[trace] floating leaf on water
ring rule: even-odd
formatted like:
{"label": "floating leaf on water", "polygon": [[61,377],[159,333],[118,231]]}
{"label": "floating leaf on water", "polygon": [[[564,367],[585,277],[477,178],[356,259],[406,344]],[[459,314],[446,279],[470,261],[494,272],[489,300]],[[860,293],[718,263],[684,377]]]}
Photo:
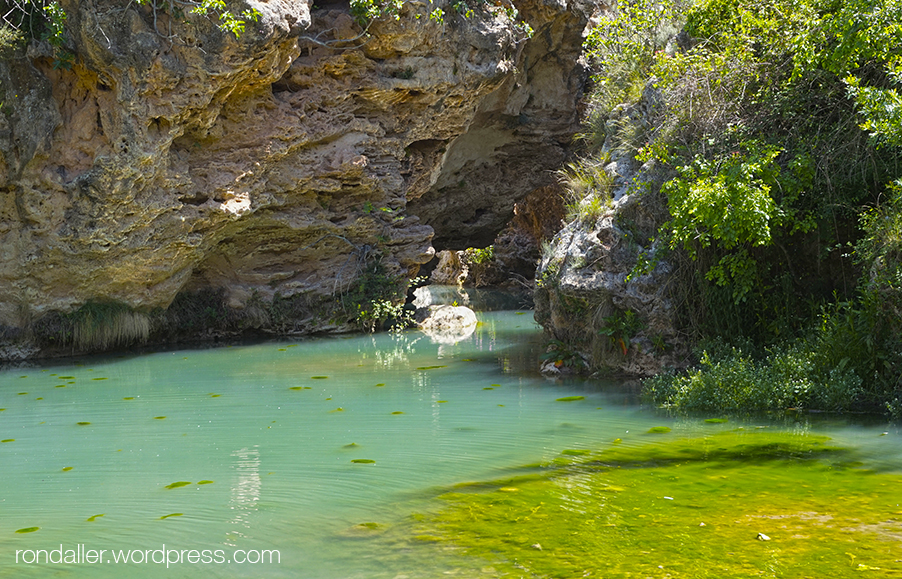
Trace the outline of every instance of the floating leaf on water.
{"label": "floating leaf on water", "polygon": [[221,394],[211,394],[210,397],[212,398],[221,397]]}
{"label": "floating leaf on water", "polygon": [[186,481],[178,481],[176,482],[175,482],[165,486],[164,488],[169,489],[173,489],[182,487],[187,486],[193,484],[192,482]]}
{"label": "floating leaf on water", "polygon": [[360,444],[359,446],[357,443],[352,442],[343,446],[342,448],[348,449],[359,448]]}
{"label": "floating leaf on water", "polygon": [[497,406],[499,407],[503,407],[506,405],[502,404],[498,404]]}
{"label": "floating leaf on water", "polygon": [[484,387],[483,390],[494,390],[494,388],[490,387]]}
{"label": "floating leaf on water", "polygon": [[287,351],[287,349],[285,348],[278,348],[278,351]]}
{"label": "floating leaf on water", "polygon": [[561,454],[569,456],[582,456],[590,454],[591,451],[584,449],[564,449]]}
{"label": "floating leaf on water", "polygon": [[367,522],[356,525],[356,527],[373,530],[377,529],[381,527],[382,526],[375,522]]}
{"label": "floating leaf on water", "polygon": [[7,409],[5,408],[0,408],[0,412],[4,411]]}
{"label": "floating leaf on water", "polygon": [[292,345],[287,345],[286,348],[290,348],[297,347],[297,344],[290,344]]}
{"label": "floating leaf on water", "polygon": [[42,400],[45,398],[41,397],[38,397],[34,400]]}
{"label": "floating leaf on water", "polygon": [[565,402],[582,400],[586,397],[582,396],[569,396],[565,397],[557,398],[556,401],[560,401]]}
{"label": "floating leaf on water", "polygon": [[27,392],[19,392],[18,395],[26,395],[29,393]]}
{"label": "floating leaf on water", "polygon": [[102,514],[96,514],[98,515],[94,515],[86,519],[86,522],[95,522],[97,518],[103,517],[106,515]]}
{"label": "floating leaf on water", "polygon": [[431,366],[427,366],[417,367],[416,370],[427,370],[445,368],[448,366],[446,365],[435,365]]}
{"label": "floating leaf on water", "polygon": [[20,378],[26,378],[29,376],[25,375],[21,375],[23,376],[20,376]]}
{"label": "floating leaf on water", "polygon": [[492,384],[489,386],[496,388],[502,387],[501,386],[501,384]]}
{"label": "floating leaf on water", "polygon": [[96,378],[92,378],[92,380],[97,381],[105,380],[109,379],[106,377],[98,377]]}
{"label": "floating leaf on water", "polygon": [[667,433],[671,432],[671,428],[670,427],[662,426],[656,426],[649,429],[647,433]]}
{"label": "floating leaf on water", "polygon": [[383,383],[379,383],[374,386],[378,387],[383,387],[387,384]]}
{"label": "floating leaf on water", "polygon": [[73,470],[74,467],[69,466],[67,467],[63,467],[62,470],[63,472],[67,472]]}
{"label": "floating leaf on water", "polygon": [[341,407],[339,407],[334,410],[330,411],[330,413],[341,412],[342,412],[345,410]]}
{"label": "floating leaf on water", "polygon": [[166,416],[156,416],[152,418],[156,420],[162,420],[166,419]]}
{"label": "floating leaf on water", "polygon": [[27,533],[31,533],[39,530],[41,528],[36,526],[34,527],[29,527],[16,530],[15,533],[22,534]]}
{"label": "floating leaf on water", "polygon": [[461,361],[466,362],[472,362],[475,360],[473,359],[465,358],[467,359],[461,359]]}
{"label": "floating leaf on water", "polygon": [[165,515],[161,517],[160,516],[160,520],[166,519],[172,517],[178,517],[183,516],[183,513],[173,513]]}
{"label": "floating leaf on water", "polygon": [[507,493],[514,492],[519,492],[519,488],[515,487],[500,487],[498,490],[502,492],[509,492]]}
{"label": "floating leaf on water", "polygon": [[524,315],[527,313],[525,312],[516,312],[515,316],[516,315]]}
{"label": "floating leaf on water", "polygon": [[77,425],[83,426],[92,424],[90,423],[92,422],[84,421],[80,421],[82,422],[77,422]]}
{"label": "floating leaf on water", "polygon": [[618,444],[622,443],[622,439],[621,438],[617,438],[612,441],[613,444]]}
{"label": "floating leaf on water", "polygon": [[398,415],[403,414],[405,413],[402,411],[394,411],[390,414],[394,415]]}
{"label": "floating leaf on water", "polygon": [[332,400],[332,397],[328,397],[324,400]]}
{"label": "floating leaf on water", "polygon": [[352,458],[351,463],[360,464],[373,464],[377,461],[370,459],[353,459]]}
{"label": "floating leaf on water", "polygon": [[439,400],[435,402],[439,404],[443,404],[449,402],[446,400]]}
{"label": "floating leaf on water", "polygon": [[289,387],[289,390],[293,390],[297,391],[304,390],[304,387],[300,386],[297,386],[293,387]]}
{"label": "floating leaf on water", "polygon": [[56,385],[55,388],[64,388],[68,387],[64,384],[60,384],[62,385]]}
{"label": "floating leaf on water", "polygon": [[0,443],[7,443],[15,441],[15,439],[2,439],[4,440],[0,440]]}
{"label": "floating leaf on water", "polygon": [[330,377],[322,375],[324,376],[311,376],[311,379],[318,380],[327,379]]}
{"label": "floating leaf on water", "polygon": [[134,397],[130,396],[128,397],[124,397],[123,400],[133,400],[136,398]]}
{"label": "floating leaf on water", "polygon": [[727,423],[729,419],[723,418],[708,418],[710,419],[705,419],[704,423],[710,423],[714,424]]}
{"label": "floating leaf on water", "polygon": [[[58,379],[63,380],[73,380],[76,378],[73,376],[58,376]],[[55,374],[50,374],[53,375]]]}
{"label": "floating leaf on water", "polygon": [[203,485],[212,484],[215,482],[211,480],[202,480],[197,482],[197,485]]}

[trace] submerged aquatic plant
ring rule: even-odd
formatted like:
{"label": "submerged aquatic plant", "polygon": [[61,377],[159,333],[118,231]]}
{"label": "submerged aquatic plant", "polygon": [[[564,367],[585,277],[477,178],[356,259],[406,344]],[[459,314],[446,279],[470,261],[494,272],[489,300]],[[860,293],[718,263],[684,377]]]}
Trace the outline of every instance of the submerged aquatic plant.
{"label": "submerged aquatic plant", "polygon": [[192,483],[188,481],[177,481],[165,486],[164,488],[169,489],[173,489],[191,485]]}
{"label": "submerged aquatic plant", "polygon": [[[517,475],[486,483],[460,485],[440,496],[444,508],[410,533],[435,537],[438,549],[451,549],[494,569],[496,576],[578,578],[589,576],[611,578],[662,576],[662,572],[674,577],[820,577],[855,576],[863,569],[898,570],[898,521],[887,519],[887,513],[897,513],[899,474],[878,474],[861,468],[850,451],[831,445],[826,437],[741,429],[707,436],[671,439],[664,443],[633,446],[618,445],[597,453],[567,452],[544,468],[526,467]],[[761,533],[769,538],[766,550],[759,547]]]}

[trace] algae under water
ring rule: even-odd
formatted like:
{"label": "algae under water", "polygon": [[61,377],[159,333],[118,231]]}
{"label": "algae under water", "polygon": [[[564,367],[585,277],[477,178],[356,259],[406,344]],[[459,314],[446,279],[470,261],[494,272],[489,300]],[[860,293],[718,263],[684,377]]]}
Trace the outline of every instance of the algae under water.
{"label": "algae under water", "polygon": [[[865,571],[871,577],[898,576],[900,536],[902,448],[899,430],[887,426],[819,417],[787,418],[786,422],[704,421],[715,417],[672,419],[637,404],[635,387],[619,381],[548,380],[534,372],[545,345],[540,331],[524,312],[483,313],[473,335],[455,345],[435,342],[420,332],[274,342],[21,366],[0,372],[0,494],[0,577],[142,578],[229,577],[328,579],[423,577],[581,576],[589,569],[595,577],[834,576]],[[49,564],[16,563],[16,551],[78,546],[94,549],[166,549],[278,552],[279,560],[250,564]],[[53,373],[76,382],[61,390]],[[23,374],[32,397],[18,394]]]}
{"label": "algae under water", "polygon": [[502,577],[750,577],[858,577],[863,570],[871,577],[902,577],[902,473],[875,473],[854,460],[854,452],[830,445],[827,437],[794,433],[738,430],[625,450],[620,446],[575,461],[568,452],[539,469],[527,466],[522,474],[441,494],[446,506],[422,524],[440,539],[491,565],[495,576]]}

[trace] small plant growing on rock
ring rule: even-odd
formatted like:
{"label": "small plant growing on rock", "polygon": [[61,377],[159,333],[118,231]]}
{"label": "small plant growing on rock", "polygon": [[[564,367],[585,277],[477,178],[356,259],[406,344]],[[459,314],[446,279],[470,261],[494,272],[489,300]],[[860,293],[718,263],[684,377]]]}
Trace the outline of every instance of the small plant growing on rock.
{"label": "small plant growing on rock", "polygon": [[586,364],[582,356],[561,340],[551,339],[547,347],[546,352],[542,357],[542,360],[551,361],[556,368],[569,368],[577,372],[586,369]]}
{"label": "small plant growing on rock", "polygon": [[603,319],[604,325],[599,331],[599,334],[608,336],[612,344],[620,348],[624,356],[627,354],[630,340],[645,324],[631,309],[626,311],[616,313]]}
{"label": "small plant growing on rock", "polygon": [[405,309],[403,304],[396,303],[389,300],[374,300],[365,305],[358,304],[357,322],[368,332],[374,332],[387,323],[391,332],[398,333],[415,324],[411,311]]}
{"label": "small plant growing on rock", "polygon": [[465,251],[468,261],[472,264],[483,264],[491,262],[494,258],[494,246],[491,245],[485,248],[469,248]]}
{"label": "small plant growing on rock", "polygon": [[595,159],[584,159],[574,163],[568,163],[565,169],[558,171],[558,177],[565,191],[564,197],[567,221],[577,219],[585,223],[593,221],[610,209],[612,201],[611,192],[614,181],[613,177],[604,169],[609,159],[607,155],[602,155]]}
{"label": "small plant growing on rock", "polygon": [[350,5],[350,13],[357,21],[361,26],[366,27],[374,20],[386,16],[398,19],[403,0],[351,0]]}

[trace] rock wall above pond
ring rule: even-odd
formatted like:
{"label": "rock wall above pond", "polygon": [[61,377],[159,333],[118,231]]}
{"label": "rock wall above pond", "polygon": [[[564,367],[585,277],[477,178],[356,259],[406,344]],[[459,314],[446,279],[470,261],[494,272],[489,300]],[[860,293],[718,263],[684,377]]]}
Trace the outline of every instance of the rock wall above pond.
{"label": "rock wall above pond", "polygon": [[[119,303],[151,321],[139,338],[165,333],[199,334],[186,320],[170,319],[162,330],[155,315],[176,303],[232,320],[226,329],[301,332],[345,329],[354,318],[342,296],[365,292],[366,271],[388,278],[411,276],[433,256],[432,240],[446,245],[472,239],[492,239],[510,217],[515,201],[549,182],[578,124],[577,105],[585,75],[577,60],[587,8],[544,0],[522,0],[516,7],[536,32],[529,40],[504,8],[482,8],[467,19],[447,6],[443,23],[430,19],[431,3],[404,2],[399,19],[376,22],[364,37],[343,3],[310,6],[304,1],[247,2],[262,14],[237,40],[200,16],[177,22],[153,9],[111,0],[65,1],[70,50],[77,56],[71,69],[55,68],[49,44],[34,42],[25,51],[0,61],[0,83],[5,112],[0,123],[0,339],[25,345],[15,355],[34,355],[36,345],[72,346],[69,324],[56,322],[90,303]],[[176,296],[207,296],[185,305]]]}
{"label": "rock wall above pond", "polygon": [[[672,273],[670,264],[661,257],[659,242],[655,242],[658,228],[670,215],[659,193],[664,174],[652,161],[642,166],[635,158],[635,151],[617,140],[615,131],[609,131],[609,138],[603,147],[609,161],[604,170],[612,177],[612,185],[602,204],[592,204],[591,194],[582,200],[573,200],[567,225],[546,245],[536,274],[535,317],[552,340],[546,369],[555,374],[563,368],[650,376],[669,368],[684,367],[687,359],[686,344],[680,333],[671,291]],[[616,108],[609,123],[630,123],[643,124],[660,104],[660,95],[649,87],[638,104]]]}

